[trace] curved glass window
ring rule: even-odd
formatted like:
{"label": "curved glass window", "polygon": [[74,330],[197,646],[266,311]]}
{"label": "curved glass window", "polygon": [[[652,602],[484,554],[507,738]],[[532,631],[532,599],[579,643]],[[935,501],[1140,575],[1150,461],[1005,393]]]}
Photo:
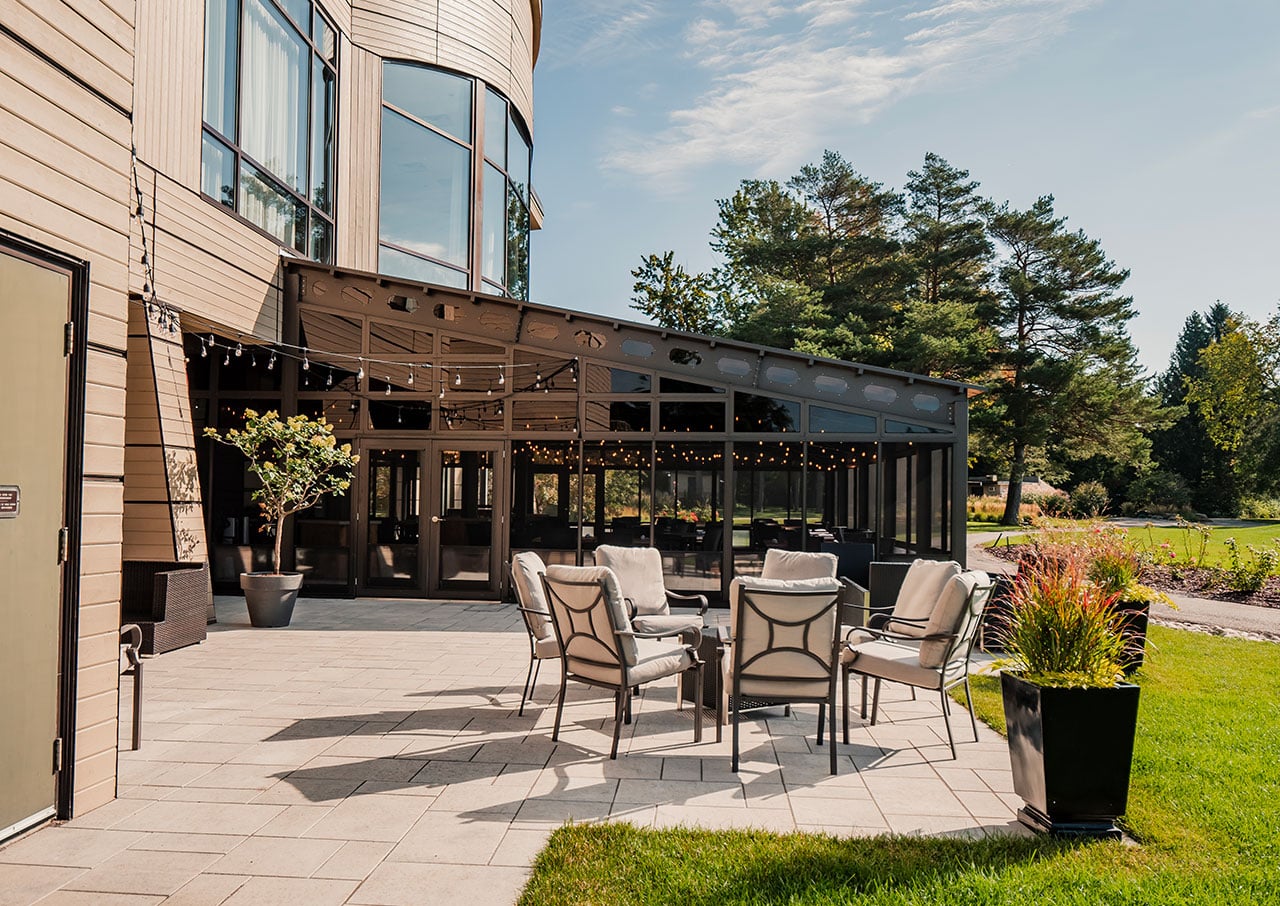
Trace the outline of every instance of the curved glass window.
{"label": "curved glass window", "polygon": [[485,89],[484,148],[482,270],[486,290],[520,299],[528,299],[529,239],[528,189],[530,158],[530,146],[507,101],[493,89]]}
{"label": "curved glass window", "polygon": [[320,261],[332,261],[335,189],[333,183],[336,130],[337,32],[310,0],[206,0],[201,194],[231,209],[285,245]]}

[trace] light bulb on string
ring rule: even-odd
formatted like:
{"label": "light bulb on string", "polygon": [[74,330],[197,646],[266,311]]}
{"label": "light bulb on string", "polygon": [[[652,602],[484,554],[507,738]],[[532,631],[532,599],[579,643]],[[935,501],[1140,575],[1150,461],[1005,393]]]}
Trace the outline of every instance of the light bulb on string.
{"label": "light bulb on string", "polygon": [[230,351],[228,351],[224,357],[223,366],[230,366]]}
{"label": "light bulb on string", "polygon": [[386,385],[384,393],[385,396],[390,396],[392,391],[391,388],[391,379],[389,375],[386,378]]}
{"label": "light bulb on string", "polygon": [[302,371],[309,371],[310,367],[307,348],[306,350],[305,346],[303,350],[303,354]]}
{"label": "light bulb on string", "polygon": [[457,387],[461,386],[461,373],[455,370],[454,379],[454,386]]}
{"label": "light bulb on string", "polygon": [[241,343],[237,342],[234,352],[234,355],[238,358],[242,356],[243,352],[243,347]]}
{"label": "light bulb on string", "polygon": [[201,358],[208,358],[208,347],[204,338],[200,338],[201,346]]}
{"label": "light bulb on string", "polygon": [[270,355],[267,366],[268,371],[274,370],[276,359],[276,354],[274,350],[273,350]]}
{"label": "light bulb on string", "polygon": [[410,364],[407,381],[408,385],[412,386],[414,383],[414,366]]}
{"label": "light bulb on string", "polygon": [[331,387],[333,383],[333,370],[332,366],[330,366],[327,373],[325,387]]}
{"label": "light bulb on string", "polygon": [[256,351],[251,351],[251,358],[250,362],[251,368],[256,369]]}
{"label": "light bulb on string", "polygon": [[356,379],[357,383],[361,382],[364,378],[363,360],[361,357],[359,360],[360,363],[356,375]]}
{"label": "light bulb on string", "polygon": [[498,386],[505,386],[505,372],[503,367],[499,365]]}

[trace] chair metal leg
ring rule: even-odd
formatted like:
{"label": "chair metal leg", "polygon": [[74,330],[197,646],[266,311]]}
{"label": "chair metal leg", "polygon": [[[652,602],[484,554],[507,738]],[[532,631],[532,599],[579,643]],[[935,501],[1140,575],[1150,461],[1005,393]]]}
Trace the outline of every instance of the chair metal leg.
{"label": "chair metal leg", "polygon": [[552,741],[558,741],[558,735],[561,725],[562,716],[565,700],[567,673],[562,660],[562,675],[558,695],[558,701],[555,720],[552,737]]}
{"label": "chair metal leg", "polygon": [[954,739],[949,717],[948,697],[944,686],[940,691],[944,720],[946,726],[951,755],[954,761],[957,757]]}
{"label": "chair metal leg", "polygon": [[531,654],[530,662],[522,694],[521,704],[518,712],[518,716],[523,716],[525,705],[529,698],[533,685],[536,681],[533,679],[536,660]]}
{"label": "chair metal leg", "polygon": [[850,742],[849,731],[849,681],[850,671],[846,668],[842,668],[843,694],[842,698],[843,712],[843,741],[847,746]]}
{"label": "chair metal leg", "polygon": [[878,705],[881,687],[881,679],[877,677],[874,683],[873,697],[870,723],[873,727],[876,723],[878,714]]}
{"label": "chair metal leg", "polygon": [[739,696],[735,694],[732,711],[732,764],[731,769],[734,773],[738,772],[739,768]]}
{"label": "chair metal leg", "polygon": [[627,691],[625,688],[620,688],[615,695],[615,725],[610,756],[610,760],[616,760],[624,712],[627,707],[626,701]]}
{"label": "chair metal leg", "polygon": [[625,723],[629,726],[632,722],[632,690],[628,689],[624,695],[624,715]]}
{"label": "chair metal leg", "polygon": [[695,721],[694,740],[695,744],[702,742],[703,732],[702,728],[703,710],[703,676],[704,666],[701,662],[695,666]]}
{"label": "chair metal leg", "polygon": [[829,712],[831,732],[830,749],[829,755],[830,759],[830,769],[833,776],[837,774],[838,770],[837,761],[837,745],[834,737],[836,698],[835,688],[833,683],[830,699],[827,705]]}
{"label": "chair metal leg", "polygon": [[964,681],[966,696],[966,701],[971,719],[971,723],[974,734],[974,741],[978,742],[978,733],[976,723],[976,717],[973,706],[973,698],[970,686],[969,677],[966,672]]}
{"label": "chair metal leg", "polygon": [[867,708],[867,698],[868,678],[865,674],[862,676],[861,687],[861,719],[866,720],[868,715]]}
{"label": "chair metal leg", "polygon": [[822,746],[824,737],[824,721],[825,711],[824,707],[820,706],[818,714],[817,745]]}

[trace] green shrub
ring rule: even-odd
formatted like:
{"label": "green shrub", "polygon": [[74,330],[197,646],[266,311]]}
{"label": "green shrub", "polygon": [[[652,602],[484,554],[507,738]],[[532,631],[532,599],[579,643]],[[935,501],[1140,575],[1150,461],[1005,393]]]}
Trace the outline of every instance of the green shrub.
{"label": "green shrub", "polygon": [[1071,514],[1079,518],[1095,518],[1101,515],[1106,511],[1109,500],[1109,495],[1104,485],[1095,481],[1087,481],[1080,484],[1071,492],[1069,502]]}
{"label": "green shrub", "polygon": [[1240,517],[1247,519],[1270,520],[1280,519],[1280,499],[1267,497],[1245,495],[1240,498]]}
{"label": "green shrub", "polygon": [[1191,492],[1189,484],[1181,475],[1163,470],[1155,470],[1136,479],[1127,489],[1127,503],[1131,505],[1133,512],[1157,514],[1167,514],[1180,513],[1190,508],[1191,502]]}

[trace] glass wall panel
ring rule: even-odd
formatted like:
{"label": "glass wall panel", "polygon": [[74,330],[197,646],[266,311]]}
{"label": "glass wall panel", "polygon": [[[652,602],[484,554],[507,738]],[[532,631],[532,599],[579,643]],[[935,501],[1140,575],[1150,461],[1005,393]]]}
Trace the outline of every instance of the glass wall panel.
{"label": "glass wall panel", "polygon": [[726,393],[725,388],[666,377],[662,377],[660,381],[660,392],[667,394],[697,394]]}
{"label": "glass wall panel", "polygon": [[649,546],[651,527],[651,444],[603,441],[583,443],[583,467],[585,476],[582,534],[584,561],[589,565],[595,561],[589,552],[600,543],[627,546]]}
{"label": "glass wall panel", "polygon": [[721,586],[720,578],[724,537],[724,443],[699,443],[691,444],[657,443],[655,448],[654,497],[654,544],[662,553],[666,586],[673,589],[703,592],[718,592]]}
{"label": "glass wall panel", "polygon": [[201,192],[229,208],[235,209],[235,187],[236,158],[232,150],[206,132],[202,139],[201,182]]}
{"label": "glass wall panel", "polygon": [[248,89],[241,92],[240,144],[243,151],[297,193],[306,196],[308,188],[308,104],[310,69],[310,52],[306,41],[285,19],[269,0],[245,0],[244,32],[242,43],[241,81]]}
{"label": "glass wall panel", "polygon": [[430,403],[407,399],[384,400],[372,399],[368,401],[369,418],[372,429],[382,431],[420,431],[429,430],[432,425],[432,407]]}
{"label": "glass wall panel", "polygon": [[333,166],[336,141],[335,129],[336,87],[336,74],[317,58],[313,66],[312,104],[311,193],[311,202],[318,209],[332,215],[334,211],[333,204]]}
{"label": "glass wall panel", "polygon": [[[236,83],[238,67],[239,27],[240,12],[238,0],[206,0],[205,11],[204,92],[203,102],[204,121],[231,141],[236,141]],[[206,192],[212,197],[219,198],[219,194]]]}
{"label": "glass wall panel", "polygon": [[299,399],[296,411],[313,419],[323,417],[333,428],[336,433],[355,431],[360,427],[361,400],[348,398],[315,398]]}
{"label": "glass wall panel", "polygon": [[401,277],[425,283],[433,283],[456,288],[467,288],[467,277],[466,273],[384,245],[379,246],[379,273]]}
{"label": "glass wall panel", "polygon": [[800,403],[747,393],[737,392],[734,396],[734,430],[741,432],[789,432],[798,431],[800,427]]}
{"label": "glass wall panel", "polygon": [[321,497],[316,505],[295,515],[293,520],[296,570],[304,575],[307,586],[313,590],[321,586],[339,586],[344,592],[351,579],[351,490],[342,496],[327,494]]}
{"label": "glass wall panel", "polygon": [[434,347],[434,335],[429,332],[402,325],[376,321],[369,321],[369,333],[370,353],[377,355],[430,355]]}
{"label": "glass wall panel", "polygon": [[472,138],[472,80],[449,72],[405,63],[383,62],[383,97],[384,101],[460,140],[469,144]]}
{"label": "glass wall panel", "polygon": [[242,160],[239,181],[238,210],[244,217],[276,238],[280,243],[304,253],[308,252],[307,219],[307,209],[304,204],[278,186],[274,181]]}
{"label": "glass wall panel", "polygon": [[562,396],[556,397],[517,399],[513,401],[512,429],[516,431],[577,431],[577,398]]}
{"label": "glass wall panel", "polygon": [[[650,393],[652,389],[652,375],[618,368],[608,368],[608,392],[615,393]],[[601,371],[606,370],[601,366],[593,366],[593,370]]]}
{"label": "glass wall panel", "polygon": [[[267,524],[251,494],[261,485],[249,471],[245,457],[231,447],[209,440],[207,449],[211,462],[211,487],[206,490],[206,510],[210,515],[211,577],[225,588],[238,583],[241,572],[271,570],[275,528]],[[243,428],[246,408],[261,412],[280,408],[279,396],[223,401],[218,407],[214,426],[224,433],[231,428]]]}
{"label": "glass wall panel", "polygon": [[809,432],[814,433],[863,433],[874,434],[878,430],[875,416],[847,412],[818,406],[809,405]]}
{"label": "glass wall panel", "polygon": [[676,433],[707,432],[716,433],[725,431],[725,405],[719,402],[703,401],[686,401],[682,402],[661,402],[659,407],[660,423],[658,431]]}
{"label": "glass wall panel", "polygon": [[530,146],[521,129],[513,117],[509,119],[508,136],[508,175],[514,184],[516,195],[527,204],[529,187],[531,160]]}
{"label": "glass wall panel", "polygon": [[588,398],[586,402],[587,431],[639,432],[651,432],[651,404],[647,401],[594,401]]}
{"label": "glass wall panel", "polygon": [[454,399],[439,402],[440,416],[444,429],[452,431],[491,431],[502,430],[505,426],[505,402],[501,400],[475,400],[465,401]]}
{"label": "glass wall panel", "polygon": [[803,498],[803,443],[745,442],[734,445],[734,472],[735,476],[732,541],[735,575],[758,575],[762,569],[765,552],[772,547],[798,551],[804,549]]}
{"label": "glass wall panel", "polygon": [[518,350],[514,357],[515,369],[507,387],[508,391],[527,393],[544,392],[549,390],[577,391],[577,365],[573,359],[534,353]]}
{"label": "glass wall panel", "polygon": [[503,174],[490,164],[486,164],[484,170],[482,230],[482,276],[500,285],[505,285],[507,260],[505,219],[507,207],[507,182]]}
{"label": "glass wall panel", "polygon": [[870,506],[868,495],[875,491],[870,472],[876,446],[871,443],[810,443],[808,447],[807,467],[805,477],[806,543],[809,549],[834,553],[840,558],[839,573],[867,588],[869,563],[875,558],[875,537],[872,521],[874,507]]}
{"label": "glass wall panel", "polygon": [[470,153],[468,149],[426,129],[390,109],[384,109],[382,120],[382,150],[379,236],[382,241],[397,246],[399,250],[465,268],[468,263],[470,175]]}
{"label": "glass wall panel", "polygon": [[507,165],[507,105],[504,99],[491,89],[486,89],[485,115],[484,156],[500,169],[505,170]]}
{"label": "glass wall panel", "polygon": [[[578,445],[576,441],[558,442],[521,441],[512,445],[512,489],[510,549],[512,553],[522,550],[534,550],[548,563],[574,564],[581,525],[578,461]],[[594,492],[587,501],[594,510]],[[589,479],[594,489],[595,475]]]}
{"label": "glass wall panel", "polygon": [[530,227],[528,210],[524,202],[516,192],[510,190],[508,194],[507,217],[507,294],[518,299],[528,299],[529,257],[529,231]]}

